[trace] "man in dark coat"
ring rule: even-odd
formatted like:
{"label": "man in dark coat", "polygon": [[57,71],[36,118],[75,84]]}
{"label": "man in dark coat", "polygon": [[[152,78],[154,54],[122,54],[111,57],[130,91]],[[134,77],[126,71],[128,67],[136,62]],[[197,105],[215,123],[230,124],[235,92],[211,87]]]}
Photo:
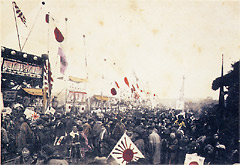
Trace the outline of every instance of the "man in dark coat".
{"label": "man in dark coat", "polygon": [[17,149],[20,153],[24,147],[26,147],[31,150],[32,147],[34,143],[34,139],[33,134],[27,122],[25,122],[25,120],[24,116],[21,116],[19,120],[20,127],[17,133],[16,140]]}

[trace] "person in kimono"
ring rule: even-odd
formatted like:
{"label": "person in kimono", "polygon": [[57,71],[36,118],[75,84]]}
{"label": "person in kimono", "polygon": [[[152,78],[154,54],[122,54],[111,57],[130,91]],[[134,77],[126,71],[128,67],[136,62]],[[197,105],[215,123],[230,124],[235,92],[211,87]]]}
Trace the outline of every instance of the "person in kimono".
{"label": "person in kimono", "polygon": [[85,153],[92,149],[90,145],[88,143],[88,139],[83,129],[84,128],[79,126],[78,131],[79,131],[80,139],[80,150],[81,158],[84,159],[85,157]]}

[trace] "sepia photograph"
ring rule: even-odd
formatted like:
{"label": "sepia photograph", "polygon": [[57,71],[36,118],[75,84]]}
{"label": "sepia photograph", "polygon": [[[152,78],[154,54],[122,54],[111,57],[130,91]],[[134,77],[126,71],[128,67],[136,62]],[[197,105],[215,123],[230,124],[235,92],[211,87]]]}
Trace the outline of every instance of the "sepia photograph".
{"label": "sepia photograph", "polygon": [[240,164],[239,150],[240,146],[239,130],[240,88],[240,1],[236,0],[0,0],[1,81],[0,105],[1,111],[1,164],[6,165],[24,164],[53,165],[89,165],[98,164],[117,165],[146,164],[161,165],[203,165]]}

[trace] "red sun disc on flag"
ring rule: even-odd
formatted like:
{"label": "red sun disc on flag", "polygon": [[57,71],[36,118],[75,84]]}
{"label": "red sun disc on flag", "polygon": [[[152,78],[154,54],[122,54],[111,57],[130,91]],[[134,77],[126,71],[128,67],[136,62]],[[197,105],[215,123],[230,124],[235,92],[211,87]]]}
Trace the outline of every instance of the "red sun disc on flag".
{"label": "red sun disc on flag", "polygon": [[198,162],[197,162],[193,161],[195,162],[190,162],[189,165],[199,165]]}
{"label": "red sun disc on flag", "polygon": [[32,117],[35,121],[36,120],[40,117],[39,116],[38,114],[34,112],[32,115]]}
{"label": "red sun disc on flag", "polygon": [[130,149],[126,149],[123,153],[123,159],[128,162],[131,161],[134,155],[133,151]]}

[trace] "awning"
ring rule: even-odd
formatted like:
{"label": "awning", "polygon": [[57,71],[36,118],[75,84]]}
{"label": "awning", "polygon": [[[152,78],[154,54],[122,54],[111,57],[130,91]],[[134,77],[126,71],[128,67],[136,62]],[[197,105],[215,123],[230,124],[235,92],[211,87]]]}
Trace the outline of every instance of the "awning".
{"label": "awning", "polygon": [[29,94],[37,96],[43,96],[43,94],[42,89],[32,88],[22,88],[23,90]]}
{"label": "awning", "polygon": [[73,76],[69,76],[69,80],[77,83],[88,82],[88,80],[86,79],[74,77]]}
{"label": "awning", "polygon": [[108,101],[109,99],[109,97],[98,95],[94,95],[95,98],[100,101]]}
{"label": "awning", "polygon": [[76,91],[69,91],[69,93],[77,93],[78,94],[79,93],[84,94],[88,94],[86,92]]}

